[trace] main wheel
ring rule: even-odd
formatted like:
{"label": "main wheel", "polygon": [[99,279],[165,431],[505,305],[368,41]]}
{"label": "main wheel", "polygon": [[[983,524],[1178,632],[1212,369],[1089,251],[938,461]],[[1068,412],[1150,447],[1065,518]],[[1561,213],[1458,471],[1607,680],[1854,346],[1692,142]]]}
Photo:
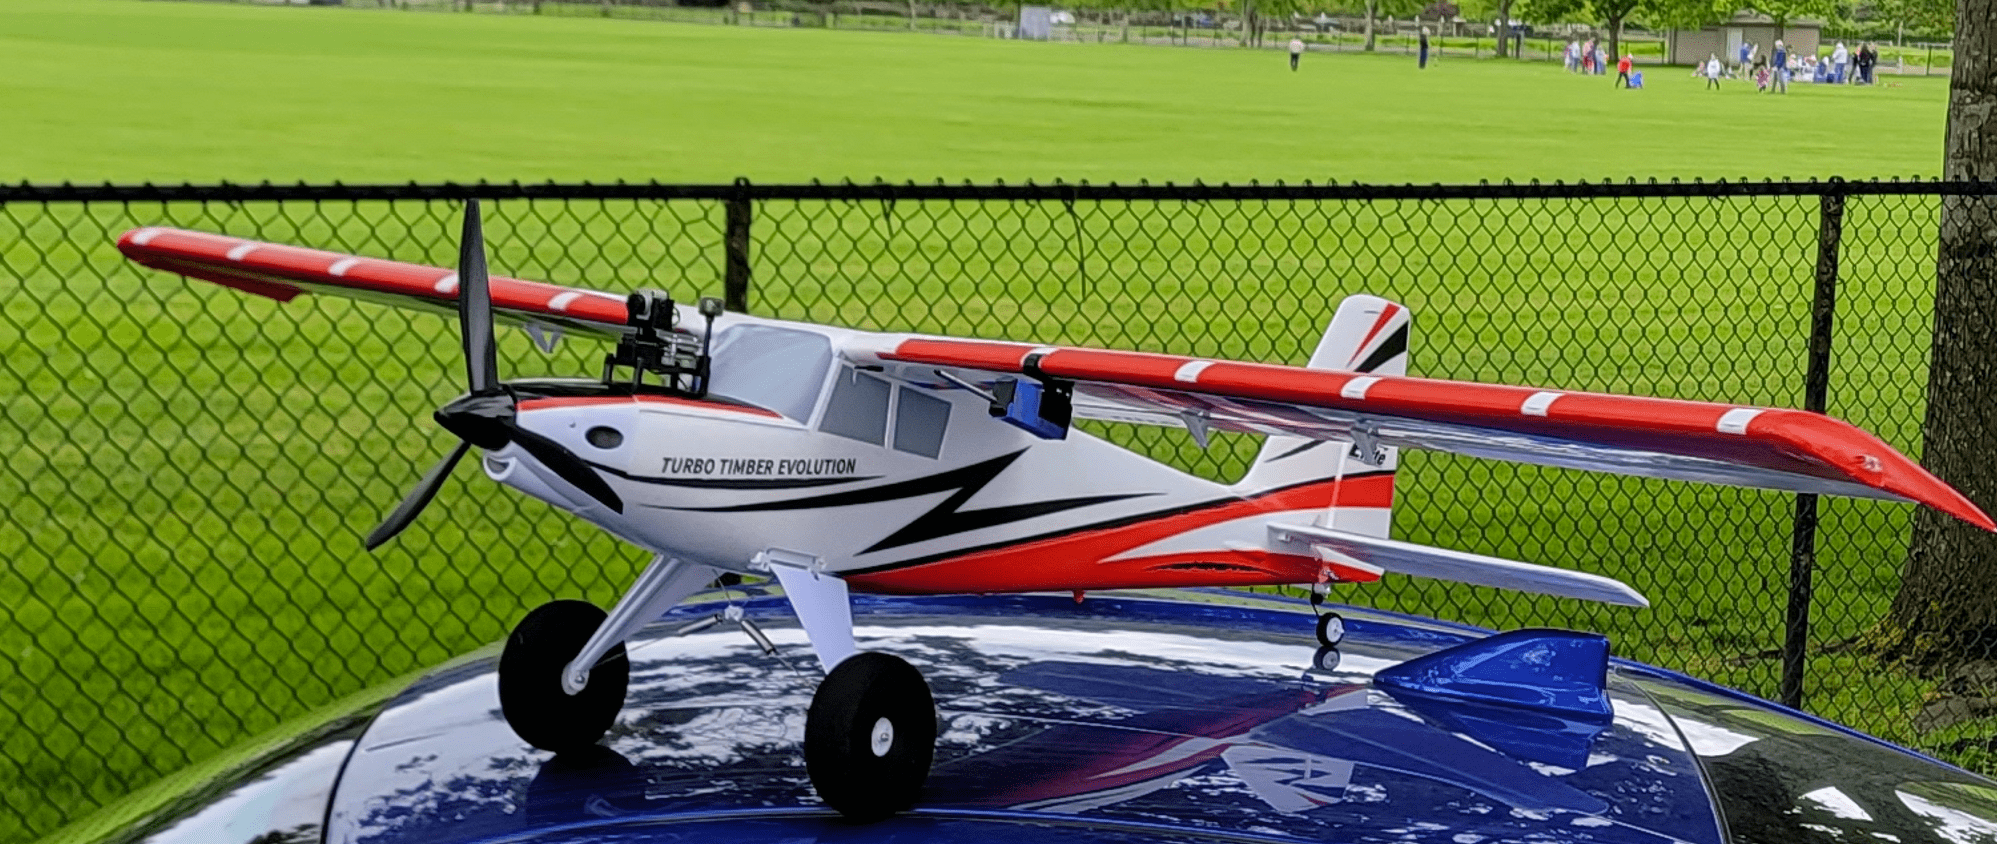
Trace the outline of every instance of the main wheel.
{"label": "main wheel", "polygon": [[918,670],[899,657],[867,651],[847,658],[832,670],[818,688],[808,711],[805,734],[805,757],[808,776],[821,799],[847,818],[859,821],[881,820],[912,805],[931,768],[937,731],[937,715],[931,691]]}
{"label": "main wheel", "polygon": [[535,747],[561,754],[592,746],[607,732],[624,703],[629,677],[628,657],[621,643],[609,651],[590,672],[588,683],[580,694],[568,695],[561,686],[561,674],[607,617],[603,610],[585,601],[559,600],[535,608],[512,630],[501,655],[498,680],[501,709],[507,723],[519,737]]}
{"label": "main wheel", "polygon": [[1326,612],[1318,617],[1316,624],[1316,636],[1321,645],[1328,648],[1335,647],[1341,642],[1345,634],[1345,624],[1342,616],[1335,612]]}

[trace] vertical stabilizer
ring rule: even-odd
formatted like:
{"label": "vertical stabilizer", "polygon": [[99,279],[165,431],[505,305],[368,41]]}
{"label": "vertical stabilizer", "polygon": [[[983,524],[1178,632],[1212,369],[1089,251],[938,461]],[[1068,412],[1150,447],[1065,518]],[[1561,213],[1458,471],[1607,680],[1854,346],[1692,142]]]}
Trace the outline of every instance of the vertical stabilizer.
{"label": "vertical stabilizer", "polygon": [[[1376,445],[1364,453],[1350,441],[1317,440],[1288,436],[1269,436],[1244,478],[1233,489],[1243,496],[1337,479],[1353,481],[1386,475],[1385,480],[1363,481],[1369,486],[1387,485],[1389,494],[1355,494],[1356,483],[1326,484],[1325,509],[1316,524],[1371,536],[1387,537],[1391,507],[1379,505],[1391,499],[1391,477],[1398,463],[1397,448]],[[1408,310],[1399,304],[1371,295],[1352,295],[1342,302],[1307,364],[1308,368],[1400,376],[1406,374],[1411,318]]]}

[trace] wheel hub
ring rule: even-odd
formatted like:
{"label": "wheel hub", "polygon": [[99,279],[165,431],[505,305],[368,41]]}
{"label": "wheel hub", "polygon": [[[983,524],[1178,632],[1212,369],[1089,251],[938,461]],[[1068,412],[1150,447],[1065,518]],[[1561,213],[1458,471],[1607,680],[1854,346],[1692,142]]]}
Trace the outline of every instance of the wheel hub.
{"label": "wheel hub", "polygon": [[870,735],[870,747],[872,754],[876,757],[884,757],[892,747],[894,738],[894,728],[892,723],[887,717],[881,717],[875,722]]}

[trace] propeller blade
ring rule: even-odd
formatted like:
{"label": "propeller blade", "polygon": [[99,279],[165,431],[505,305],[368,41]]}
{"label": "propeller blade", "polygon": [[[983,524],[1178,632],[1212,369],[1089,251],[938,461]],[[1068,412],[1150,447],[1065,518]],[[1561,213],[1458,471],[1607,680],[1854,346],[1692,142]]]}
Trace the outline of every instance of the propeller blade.
{"label": "propeller blade", "polygon": [[468,371],[469,392],[477,395],[499,389],[489,277],[486,262],[478,199],[468,199],[466,203],[459,261],[459,305],[461,328]]}
{"label": "propeller blade", "polygon": [[398,505],[385,520],[365,538],[365,548],[371,552],[404,530],[434,497],[455,466],[471,447],[469,443],[460,441],[452,451],[420,479],[417,485]]}
{"label": "propeller blade", "polygon": [[622,500],[597,473],[566,447],[537,433],[515,426],[512,430],[513,441],[566,481],[615,512],[623,513]]}

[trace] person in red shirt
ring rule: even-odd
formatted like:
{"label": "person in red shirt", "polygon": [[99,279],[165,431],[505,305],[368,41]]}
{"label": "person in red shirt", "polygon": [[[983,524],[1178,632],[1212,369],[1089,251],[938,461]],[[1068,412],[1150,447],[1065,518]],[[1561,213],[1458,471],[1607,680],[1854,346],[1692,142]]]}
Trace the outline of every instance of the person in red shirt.
{"label": "person in red shirt", "polygon": [[1617,85],[1621,87],[1628,87],[1630,82],[1630,77],[1633,61],[1632,55],[1627,53],[1620,58],[1617,65],[1618,71],[1618,76]]}

